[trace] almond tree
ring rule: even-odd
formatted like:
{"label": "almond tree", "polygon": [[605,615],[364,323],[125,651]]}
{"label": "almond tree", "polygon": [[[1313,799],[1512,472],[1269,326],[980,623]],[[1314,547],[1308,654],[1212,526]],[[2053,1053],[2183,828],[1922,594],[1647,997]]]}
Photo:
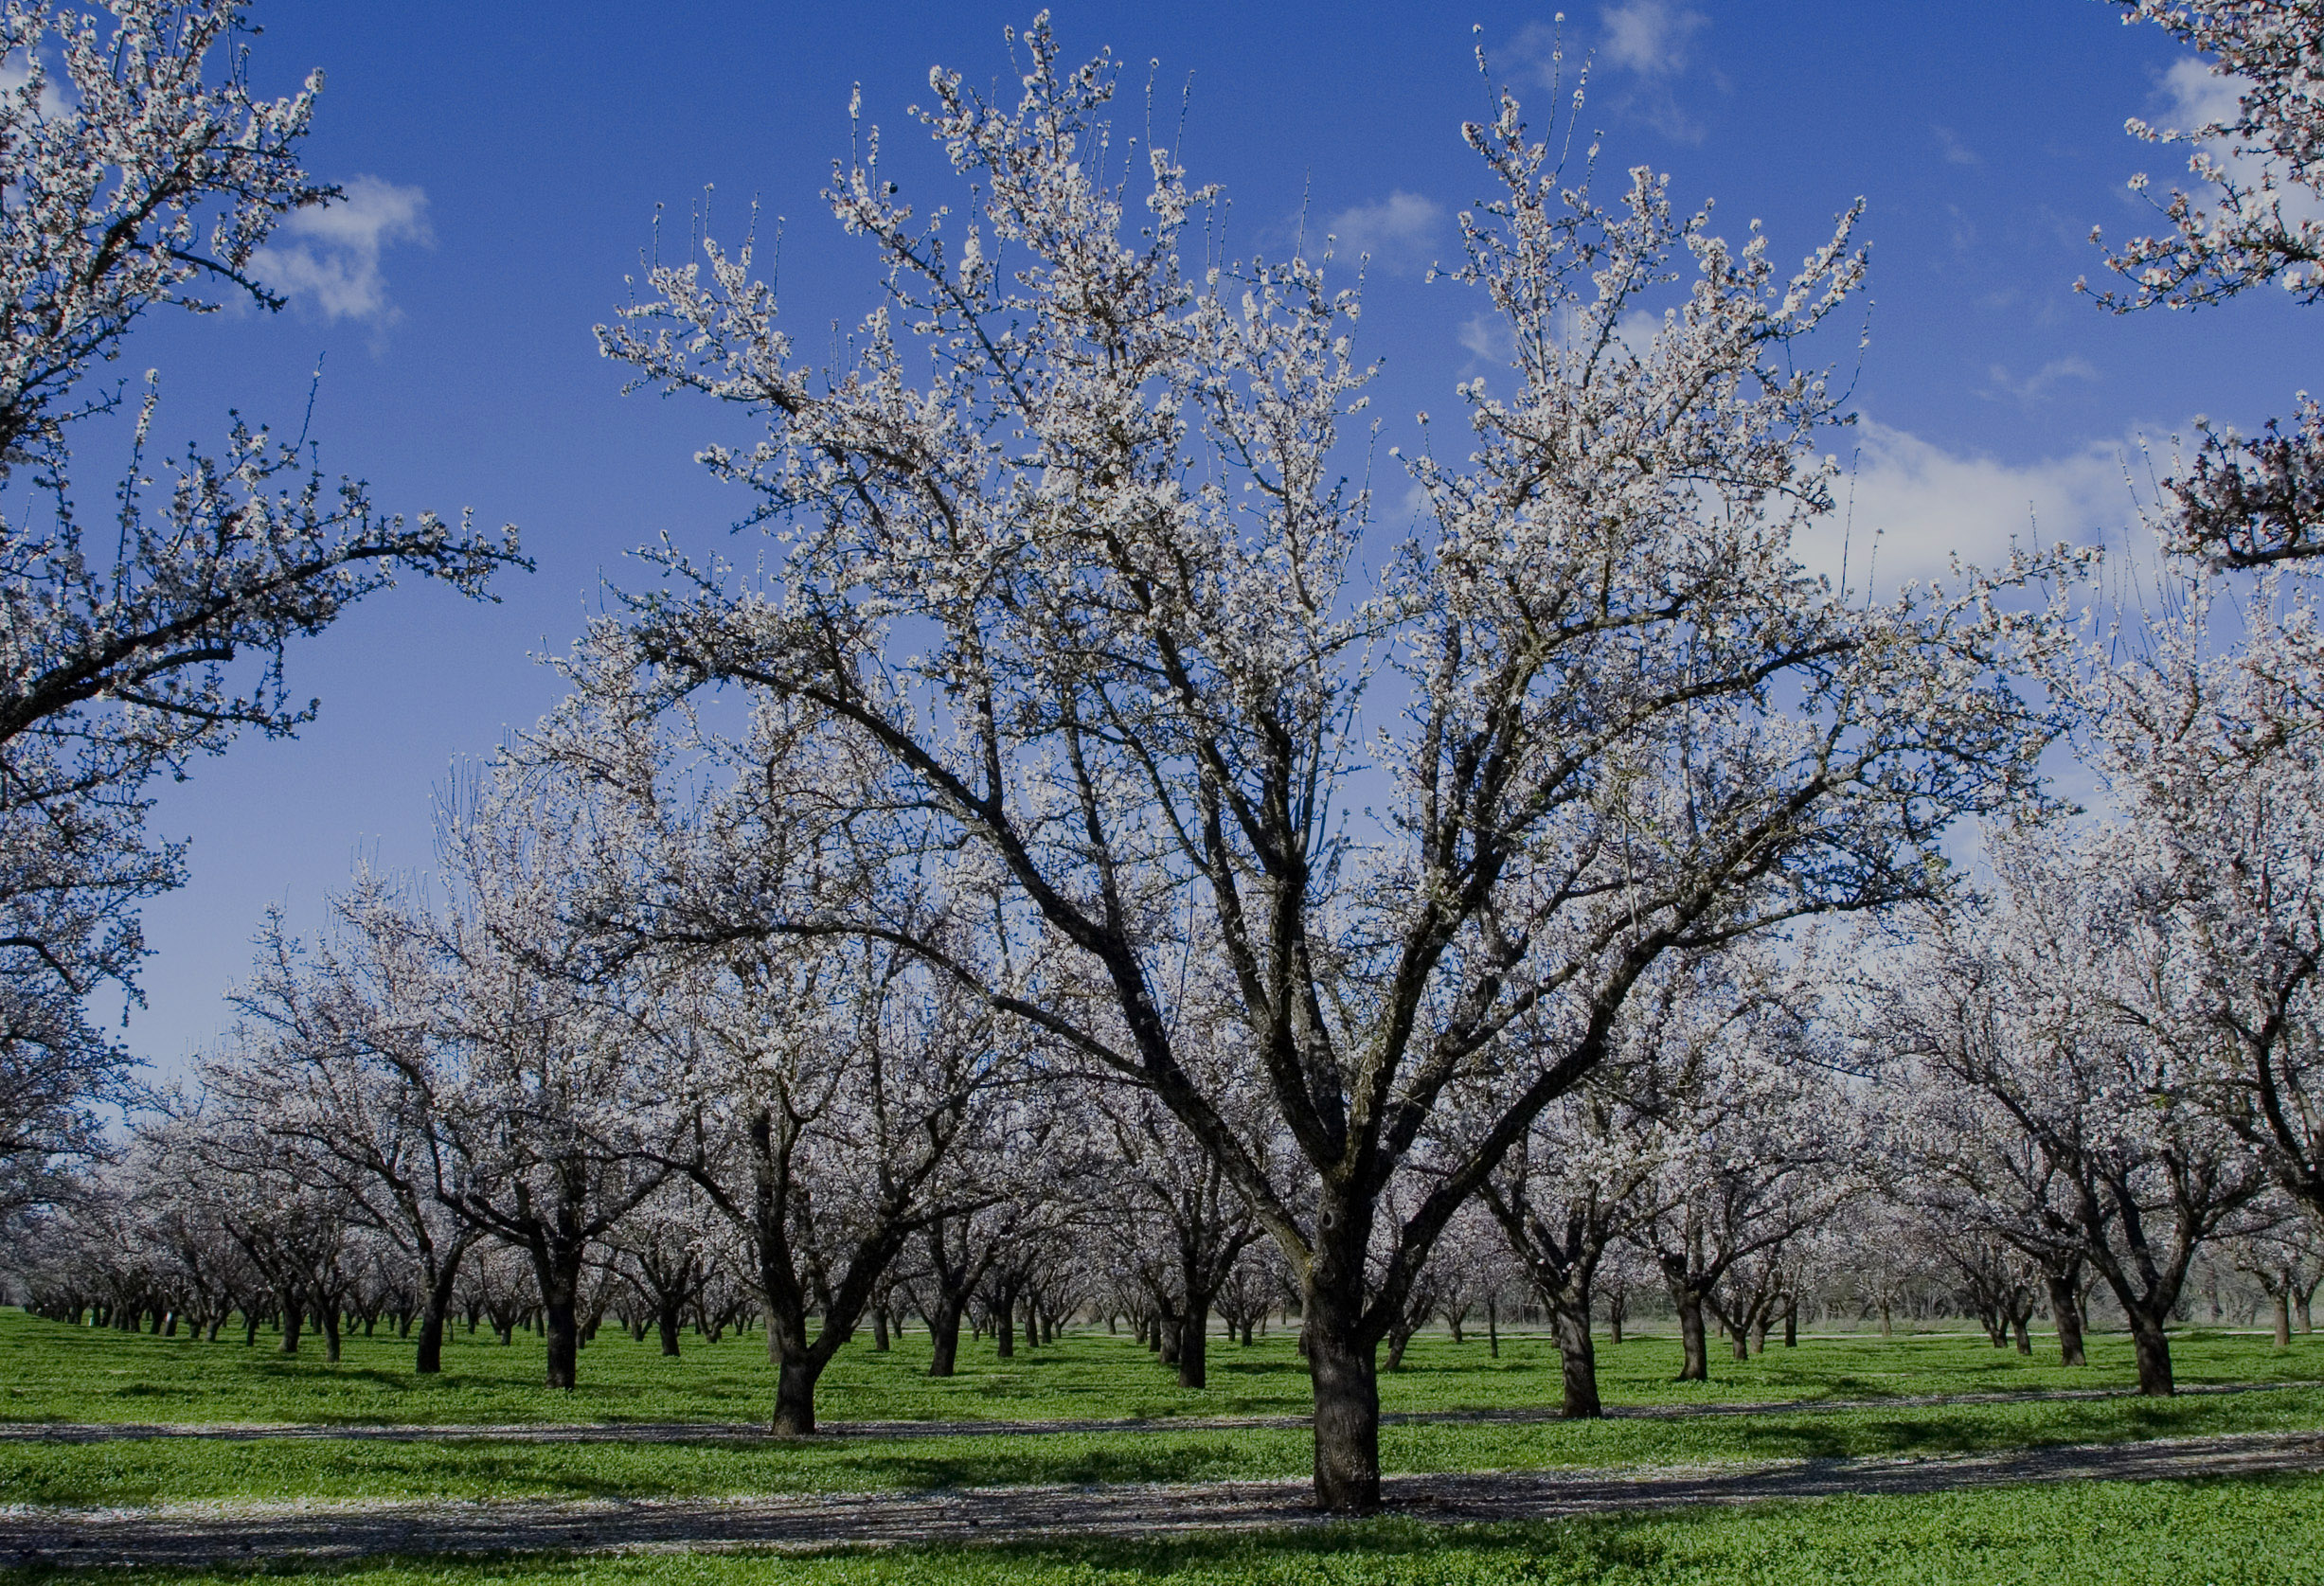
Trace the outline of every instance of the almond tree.
{"label": "almond tree", "polygon": [[[1790,555],[1794,527],[1829,505],[1832,465],[1813,449],[1836,400],[1797,347],[1858,285],[1847,218],[1795,275],[1777,271],[1761,236],[1732,249],[1643,169],[1601,200],[1586,155],[1528,134],[1513,98],[1468,133],[1494,195],[1463,219],[1466,279],[1504,319],[1515,355],[1508,372],[1464,387],[1468,457],[1412,460],[1431,526],[1400,546],[1365,544],[1371,496],[1343,474],[1342,424],[1363,406],[1355,301],[1303,258],[1185,267],[1179,245],[1208,202],[1165,149],[1135,150],[1107,129],[1111,62],[1065,68],[1045,20],[1028,35],[1021,100],[996,106],[939,70],[925,122],[970,192],[970,210],[914,216],[865,131],[829,193],[841,226],[875,245],[888,298],[860,321],[839,367],[800,365],[748,246],[662,268],[600,343],[645,385],[703,392],[764,422],[762,440],[704,452],[714,472],[757,493],[774,554],[763,580],[666,552],[667,586],[632,601],[636,642],[680,688],[737,683],[843,722],[891,775],[899,867],[960,862],[1004,898],[983,964],[1039,950],[1080,972],[1000,987],[871,906],[793,923],[895,939],[958,972],[1077,1057],[1149,1086],[1244,1194],[1302,1287],[1316,1408],[1316,1496],[1329,1508],[1378,1504],[1376,1350],[1443,1228],[1542,1111],[1600,1062],[1629,990],[1664,952],[1714,945],[1811,912],[1894,904],[1939,885],[1933,844],[1951,819],[2029,797],[2048,720],[2004,681],[2052,624],[2000,609],[1989,580],[1871,602],[1808,576]],[[1258,1161],[1179,1049],[1175,985],[1190,953],[1221,962],[1248,1074],[1270,1096],[1284,1149]],[[1493,1097],[1488,1125],[1442,1147],[1431,1127],[1456,1080]],[[1428,1181],[1384,1219],[1383,1195],[1422,1157]]]}
{"label": "almond tree", "polygon": [[[679,1052],[668,1074],[680,1128],[661,1166],[688,1177],[744,1242],[778,1372],[774,1430],[788,1436],[815,1431],[814,1388],[831,1358],[849,1341],[906,1242],[946,1214],[970,1213],[995,1197],[961,1162],[999,1126],[997,1091],[1022,1067],[1022,1024],[896,943],[845,934],[796,936],[780,925],[893,881],[860,863],[858,831],[877,828],[878,761],[841,728],[795,703],[765,701],[740,734],[723,739],[683,712],[664,712],[623,633],[602,623],[565,665],[575,694],[511,753],[536,776],[601,814],[585,872],[573,879],[578,916],[632,974],[661,983],[684,1009]],[[974,954],[974,931],[942,917],[975,900],[921,892],[885,904],[921,940],[946,942],[956,963]]]}
{"label": "almond tree", "polygon": [[1829,1220],[1863,1194],[1867,1136],[1864,1114],[1828,1067],[1797,987],[1786,987],[1761,962],[1740,974],[1717,966],[1685,993],[1704,1000],[1683,1013],[1681,1029],[1639,1074],[1620,1077],[1629,1105],[1652,1122],[1654,1133],[1631,1148],[1653,1162],[1659,1184],[1636,1197],[1647,1215],[1636,1217],[1627,1239],[1647,1255],[1659,1273],[1680,1324],[1683,1381],[1708,1380],[1707,1314],[1724,1323],[1739,1359],[1746,1358],[1749,1334],[1763,1328],[1787,1291],[1781,1255],[1791,1239]]}
{"label": "almond tree", "polygon": [[2010,1038],[2000,1024],[2005,1015],[1972,979],[1944,989],[1917,979],[1903,1025],[1885,1016],[1874,1026],[1873,1042],[1905,1062],[1887,1076],[1881,1168],[1901,1219],[1897,1230],[1958,1274],[1971,1264],[2003,1266],[1992,1251],[1997,1242],[2031,1264],[2040,1274],[2057,1331],[2062,1365],[2086,1364],[2080,1302],[2086,1234],[2059,1165],[2014,1121],[2002,1102],[1984,1091],[1954,1083],[1929,1083],[1912,1057],[1939,1047],[1955,1053],[1947,1062],[1956,1070],[1974,1065],[1970,1047],[1996,1048]]}
{"label": "almond tree", "polygon": [[241,1016],[224,1047],[203,1066],[211,1107],[253,1133],[278,1142],[286,1159],[344,1198],[356,1218],[408,1262],[421,1312],[413,1370],[421,1376],[440,1372],[443,1341],[463,1261],[487,1229],[463,1208],[461,1176],[471,1167],[447,1137],[442,1108],[452,1100],[435,1057],[453,987],[424,936],[410,929],[410,900],[373,877],[364,877],[331,905],[339,929],[310,952],[285,934],[279,915],[271,915],[259,932],[253,977],[233,993]]}
{"label": "almond tree", "polygon": [[[2237,94],[2234,112],[2195,127],[2165,129],[2133,117],[2127,131],[2147,142],[2187,144],[2193,191],[2175,187],[2156,206],[2167,229],[2130,241],[2106,260],[2126,285],[2097,296],[2118,313],[2159,307],[2186,311],[2215,305],[2255,288],[2274,284],[2306,306],[2324,299],[2324,100],[2317,95],[2319,18],[2314,0],[2117,0],[2127,24],[2153,22],[2203,54],[2209,73]],[[2324,408],[2303,391],[2289,425],[2271,418],[2255,437],[2203,423],[2201,443],[2189,472],[2165,483],[2172,507],[2166,529],[2172,548],[2243,568],[2324,555]],[[2144,193],[2150,182],[2142,172],[2130,185]]]}
{"label": "almond tree", "polygon": [[37,1199],[43,1161],[88,1149],[87,1101],[124,1097],[132,1060],[82,1014],[84,997],[107,982],[131,990],[142,947],[137,904],[183,882],[183,846],[149,841],[147,783],[223,749],[241,729],[288,736],[313,712],[288,693],[282,664],[290,640],[322,631],[354,601],[411,572],[479,596],[495,566],[518,561],[513,536],[485,537],[423,513],[415,524],[376,510],[362,483],[326,478],[300,450],[236,419],[223,454],[186,453],[163,470],[150,446],[155,399],[151,378],[129,434],[127,464],[100,511],[84,517],[74,481],[86,421],[117,408],[122,393],[92,381],[150,309],[282,305],[253,273],[255,254],[285,213],[335,199],[299,163],[321,78],[278,99],[252,92],[241,0],[111,0],[111,19],[13,0],[0,17],[0,1198]]}
{"label": "almond tree", "polygon": [[[1725,953],[1667,958],[1625,1007],[1607,1064],[1541,1114],[1524,1141],[1479,1190],[1549,1316],[1562,1361],[1564,1415],[1572,1419],[1601,1417],[1592,1329],[1597,1272],[1618,1241],[1636,1239],[1684,1197],[1685,1185],[1670,1168],[1689,1141],[1688,1100],[1708,1076],[1718,1046],[1742,1035],[1754,1015],[1763,1015],[1769,988],[1743,986]],[[1682,1306],[1682,1334],[1700,1342],[1700,1310],[1689,1334]]]}
{"label": "almond tree", "polygon": [[2324,1225],[2324,1049],[2316,1038],[2324,987],[2324,648],[2308,581],[2271,572],[2237,599],[2207,570],[2179,567],[2163,587],[2172,600],[2123,656],[2098,659],[2070,683],[2092,719],[2090,757],[2120,810],[2112,829],[2131,927],[2121,941],[2123,971],[2105,987],[2112,1005],[2169,1065],[2162,1081],[2211,1113],[2249,1147],[2284,1189]]}
{"label": "almond tree", "polygon": [[2310,1330],[2313,1294],[2324,1282],[2324,1235],[2301,1209],[2279,1200],[2255,1206],[2249,1228],[2221,1240],[2225,1256],[2235,1269],[2252,1277],[2271,1304],[2275,1347],[2289,1348],[2294,1312],[2298,1312],[2303,1331]]}
{"label": "almond tree", "polygon": [[[1886,971],[1894,989],[1882,1040],[1914,1065],[1906,1082],[1919,1091],[1958,1090],[1987,1127],[2013,1130],[2032,1149],[2020,1167],[1989,1178],[2002,1192],[1991,1221],[2034,1250],[2030,1230],[2056,1228],[2054,1256],[2078,1252],[2114,1293],[2131,1326],[2141,1393],[2162,1396],[2174,1392],[2167,1327],[2198,1251],[2270,1186],[2261,1164],[2174,1081],[2172,1055],[2122,1011],[2124,988],[2137,985],[2141,911],[2136,876],[2122,873],[2119,834],[2101,829],[2076,843],[2039,834],[1995,845],[1993,905],[1973,920],[1931,931],[1922,949]],[[2024,1199],[2038,1182],[2040,1207]]]}

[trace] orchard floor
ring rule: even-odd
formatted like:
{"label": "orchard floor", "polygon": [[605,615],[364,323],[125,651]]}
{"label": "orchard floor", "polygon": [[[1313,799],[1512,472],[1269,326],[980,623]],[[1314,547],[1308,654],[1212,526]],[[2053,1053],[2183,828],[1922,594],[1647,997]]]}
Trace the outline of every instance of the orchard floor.
{"label": "orchard floor", "polygon": [[[620,1550],[884,1546],[901,1551],[783,1564],[787,1579],[1093,1581],[1154,1573],[1192,1580],[2316,1580],[2324,1532],[2324,1340],[2194,1332],[2174,1338],[2180,1399],[2136,1399],[2126,1340],[2098,1334],[2090,1366],[2072,1371],[1962,1337],[1815,1337],[1743,1363],[1715,1358],[1710,1384],[1675,1384],[1675,1341],[1650,1334],[1599,1350],[1611,1420],[1556,1421],[1557,1356],[1545,1338],[1504,1334],[1498,1361],[1479,1338],[1423,1337],[1383,1387],[1390,1507],[1425,1523],[1302,1528],[1306,1381],[1287,1337],[1211,1347],[1211,1389],[1187,1392],[1129,1341],[1087,1331],[1005,1362],[965,1345],[960,1377],[929,1381],[921,1334],[886,1355],[851,1347],[825,1379],[821,1413],[860,1435],[787,1442],[756,1435],[770,1379],[758,1337],[688,1347],[677,1361],[609,1333],[582,1353],[581,1391],[555,1396],[539,1387],[540,1345],[456,1339],[440,1379],[415,1378],[400,1341],[354,1338],[338,1366],[241,1345],[96,1332],[0,1311],[0,1563],[35,1575],[70,1561],[77,1580],[113,1561],[402,1576],[370,1555],[587,1553],[612,1577],[750,1579],[775,1566],[749,1557],[637,1559]],[[554,1559],[506,1557],[492,1565],[437,1559],[428,1578],[463,1581],[558,1575]],[[1709,1505],[1651,1518],[1610,1513]]]}

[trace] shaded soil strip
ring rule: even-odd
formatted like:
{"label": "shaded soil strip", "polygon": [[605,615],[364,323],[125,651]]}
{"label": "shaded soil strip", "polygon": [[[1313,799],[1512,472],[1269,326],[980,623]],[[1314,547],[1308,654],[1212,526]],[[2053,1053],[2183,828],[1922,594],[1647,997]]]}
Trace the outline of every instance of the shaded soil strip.
{"label": "shaded soil strip", "polygon": [[[1255,1531],[1330,1523],[1310,1507],[1303,1479],[1189,1485],[997,1488],[937,1492],[807,1495],[704,1501],[403,1503],[296,1506],[185,1506],[148,1510],[0,1509],[0,1564],[185,1565],[254,1559],[344,1559],[368,1556],[752,1548],[800,1551],[835,1547],[1064,1539],[1136,1539],[1224,1530]],[[1833,1460],[1711,1469],[1414,1475],[1389,1478],[1385,1493],[1390,1511],[1437,1523],[1537,1521],[1595,1513],[1856,1494],[1913,1494],[1988,1486],[2086,1480],[2150,1480],[2324,1471],[2324,1433],[2203,1437],[1912,1459]]]}
{"label": "shaded soil strip", "polygon": [[[183,1438],[234,1441],[285,1438],[393,1442],[498,1441],[550,1444],[625,1443],[759,1442],[774,1440],[762,1423],[721,1421],[448,1424],[0,1422],[0,1443],[37,1441],[78,1443]],[[1278,1416],[1082,1419],[878,1420],[823,1422],[817,1437],[867,1439],[1305,1429],[1313,1423],[1305,1414]],[[2136,1389],[2109,1387],[1840,1399],[1811,1399],[1606,1406],[1607,1418],[1660,1419],[2135,1399]],[[1498,1409],[1392,1413],[1382,1416],[1383,1424],[1536,1424],[1564,1419],[1554,1405]],[[2324,1387],[2324,1381],[2296,1380],[2179,1386],[2181,1398]]]}

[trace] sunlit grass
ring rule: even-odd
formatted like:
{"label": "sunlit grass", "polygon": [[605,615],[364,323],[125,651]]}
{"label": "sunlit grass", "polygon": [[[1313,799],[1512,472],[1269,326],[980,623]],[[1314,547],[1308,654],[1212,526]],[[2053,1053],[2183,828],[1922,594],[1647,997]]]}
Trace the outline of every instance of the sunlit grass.
{"label": "sunlit grass", "polygon": [[[1300,1476],[1311,1468],[1311,1445],[1304,1428],[812,1440],[543,1443],[461,1439],[401,1442],[280,1438],[121,1440],[87,1444],[0,1443],[0,1489],[16,1502],[99,1506],[210,1500],[633,1498]],[[1712,1417],[1585,1422],[1403,1424],[1383,1429],[1382,1454],[1388,1470],[1408,1472],[1671,1465],[1974,1451],[2324,1426],[2324,1388],[2289,1388],[2160,1401],[2125,1399],[1771,1413]]]}
{"label": "sunlit grass", "polygon": [[[269,1575],[326,1577],[357,1586],[1815,1586],[1869,1581],[1912,1586],[2307,1586],[2324,1557],[2324,1476],[2239,1481],[2034,1487],[1912,1497],[1843,1498],[1518,1525],[1436,1527],[1393,1520],[1267,1536],[1234,1536],[1145,1543],[1102,1541],[846,1553],[809,1558],[713,1553],[373,1562],[318,1567],[282,1560],[255,1568]],[[45,1569],[9,1572],[9,1579],[108,1585],[250,1575],[250,1567],[219,1571]]]}
{"label": "sunlit grass", "polygon": [[[295,1359],[275,1353],[271,1336],[247,1349],[235,1333],[211,1343],[73,1327],[0,1310],[0,1420],[420,1424],[566,1421],[759,1420],[770,1411],[773,1381],[760,1334],[708,1344],[690,1334],[677,1361],[609,1328],[581,1353],[580,1388],[566,1395],[543,1389],[541,1341],[521,1331],[511,1346],[458,1331],[447,1345],[441,1376],[414,1376],[409,1344],[387,1336],[349,1338],[340,1365],[324,1363],[318,1341]],[[825,1420],[1161,1417],[1303,1415],[1310,1405],[1307,1377],[1287,1331],[1244,1346],[1213,1340],[1208,1389],[1190,1392],[1129,1339],[1089,1329],[998,1362],[990,1340],[963,1344],[960,1375],[945,1381],[926,1378],[926,1337],[915,1328],[886,1356],[858,1341],[833,1361],[818,1398]],[[1959,1337],[1814,1337],[1740,1363],[1715,1351],[1709,1384],[1678,1384],[1676,1342],[1658,1334],[1599,1346],[1602,1392],[1609,1405],[1841,1399],[2133,1386],[2136,1376],[2126,1337],[2094,1335],[2088,1367],[2063,1369],[2046,1337],[2030,1358]],[[1384,1407],[1391,1413],[1553,1406],[1560,1393],[1555,1347],[1541,1334],[1505,1332],[1498,1361],[1476,1333],[1457,1345],[1439,1333],[1415,1340],[1404,1370],[1382,1377]],[[2324,1381],[2324,1339],[2301,1335],[2283,1352],[2261,1337],[2194,1331],[2173,1339],[2181,1382]]]}

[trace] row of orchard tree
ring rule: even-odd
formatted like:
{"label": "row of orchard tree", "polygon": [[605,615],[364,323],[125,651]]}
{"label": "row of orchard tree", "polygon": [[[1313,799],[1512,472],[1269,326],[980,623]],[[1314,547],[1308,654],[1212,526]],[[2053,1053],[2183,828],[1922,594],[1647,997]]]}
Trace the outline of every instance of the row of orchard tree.
{"label": "row of orchard tree", "polygon": [[[654,940],[560,935],[646,876],[683,866],[638,846],[676,840],[698,864],[706,831],[739,864],[771,839],[718,807],[764,788],[735,778],[644,836],[632,777],[599,775],[615,734],[597,714],[556,721],[498,764],[446,826],[443,902],[365,881],[337,900],[337,929],[310,950],[268,931],[233,1040],[15,1259],[35,1310],[123,1327],[276,1323],[292,1351],[310,1317],[335,1360],[343,1317],[416,1333],[417,1369],[437,1371],[448,1327],[538,1323],[552,1387],[574,1384],[581,1346],[609,1313],[663,1340],[763,1318],[782,1432],[811,1433],[822,1369],[861,1330],[880,1347],[909,1312],[928,1330],[934,1374],[952,1374],[963,1325],[1034,1343],[1082,1314],[1128,1317],[1189,1387],[1202,1387],[1214,1318],[1244,1335],[1275,1306],[1305,1319],[1310,1296],[1227,1174],[1152,1093],[1072,1059],[919,958],[837,933],[780,940],[662,915]],[[2046,1309],[2067,1363],[2080,1363],[2086,1292],[2101,1289],[2135,1337],[2143,1389],[2172,1391],[2167,1328],[2208,1253],[2273,1303],[2281,1338],[2324,1274],[2315,1233],[2225,1068],[2183,1085],[2143,991],[2171,982],[2154,958],[2165,919],[2110,889],[2124,832],[2093,829],[2111,858],[2097,871],[2030,835],[1996,845],[1987,892],[1894,939],[1793,940],[1782,954],[1737,945],[1665,956],[1615,1020],[1605,1060],[1541,1111],[1434,1244],[1381,1331],[1391,1368],[1419,1327],[1523,1306],[1556,1332],[1568,1415],[1599,1414],[1592,1327],[1652,1292],[1678,1323],[1685,1378],[1705,1377],[1713,1325],[1742,1350],[1808,1307],[1886,1310],[1901,1292],[1936,1291],[2002,1340]],[[1246,1090],[1230,1116],[1254,1153],[1284,1151],[1263,1096]],[[546,750],[561,740],[590,745],[583,773]],[[1386,1211],[1428,1185],[1392,1183]]]}
{"label": "row of orchard tree", "polygon": [[[293,1026],[287,950],[272,940],[249,1024],[205,1073],[205,1092],[146,1123],[110,1169],[43,1224],[10,1262],[31,1309],[63,1320],[158,1331],[277,1328],[288,1353],[313,1327],[335,1362],[343,1325],[415,1336],[418,1370],[437,1371],[448,1328],[538,1327],[549,1343],[551,1384],[571,1385],[579,1351],[608,1317],[673,1355],[688,1325],[712,1336],[764,1321],[782,1431],[813,1430],[815,1381],[836,1345],[864,1330],[880,1350],[912,1315],[928,1333],[933,1375],[952,1375],[964,1322],[1009,1354],[1080,1318],[1125,1319],[1189,1387],[1203,1387],[1214,1319],[1246,1343],[1272,1311],[1298,1315],[1305,1295],[1240,1198],[1171,1116],[1136,1092],[1042,1074],[1034,1049],[956,1066],[991,1032],[939,1025],[907,982],[832,965],[813,1057],[776,1063],[762,1042],[744,1069],[638,1071],[638,1043],[614,1065],[575,1063],[592,1025],[534,1037],[508,1067],[482,1075],[440,990],[403,1011],[368,1007],[337,954],[298,961],[300,1003],[337,1010]],[[1990,1007],[1966,1020],[1949,961],[1834,1007],[1832,976],[1726,953],[1678,966],[1626,1015],[1617,1054],[1545,1114],[1439,1242],[1383,1336],[1392,1370],[1419,1328],[1521,1316],[1555,1330],[1569,1416],[1599,1414],[1592,1326],[1653,1305],[1677,1320],[1685,1378],[1707,1376],[1709,1324],[1743,1352],[1810,1315],[1937,1306],[2028,1350],[2028,1323],[2045,1309],[2073,1365],[2093,1279],[2138,1341],[2142,1385],[2169,1391],[2167,1321],[2190,1310],[2200,1277],[2218,1314],[2223,1273],[2271,1309],[2280,1344],[2324,1277],[2324,1243],[2231,1132],[2190,1114],[2155,1129],[2156,1090],[2101,1073],[2136,1099],[2129,1121],[2103,1093],[2047,1097],[2090,1113],[2080,1146],[2109,1153],[2104,1173],[2077,1180],[2051,1139],[1989,1115],[2031,1087],[1960,1060],[1968,1042],[1995,1039]],[[423,1021],[439,1021],[426,1075],[379,1057],[379,1030],[417,1043]],[[667,1014],[689,1037],[712,1032],[690,1001]],[[571,1252],[545,1235],[580,1230]]]}
{"label": "row of orchard tree", "polygon": [[[1466,1228],[1496,1226],[1554,1317],[1585,1410],[1589,1296],[1611,1249],[1651,1256],[1701,1365],[1707,1309],[1781,1246],[1720,1229],[1816,1227],[1860,1192],[1927,1201],[2066,1289],[2089,1275],[2125,1313],[2148,1391],[2171,1389],[2167,1321],[2206,1242],[2324,1210],[2315,979],[2324,953],[2318,668],[2306,561],[2317,551],[2318,408],[2253,439],[2210,433],[2155,508],[2165,547],[2138,630],[2086,635],[2072,614],[2095,557],[2062,547],[1894,592],[1811,573],[1795,539],[1834,508],[1827,426],[1845,420],[1816,339],[1864,282],[1852,212],[1791,273],[1759,234],[1732,247],[1644,168],[1603,188],[1581,139],[1528,131],[1513,97],[1467,133],[1492,196],[1461,216],[1464,281],[1503,321],[1511,366],[1460,388],[1465,431],[1400,456],[1419,521],[1390,525],[1365,483],[1357,298],[1317,259],[1186,260],[1214,211],[1171,153],[1109,133],[1110,62],[1065,63],[1045,20],[1025,35],[1014,103],[937,72],[925,120],[966,191],[959,207],[909,208],[867,134],[828,195],[841,226],[881,252],[880,300],[824,367],[799,360],[748,245],[654,270],[599,343],[641,385],[709,398],[760,433],[702,454],[770,532],[755,567],[654,553],[658,580],[597,624],[566,662],[570,701],[447,803],[438,885],[360,878],[314,942],[268,933],[237,1033],[178,1112],[179,1150],[255,1201],[354,1220],[405,1261],[429,1345],[476,1248],[521,1252],[540,1299],[552,1383],[573,1381],[591,1253],[678,1185],[734,1241],[779,1364],[776,1424],[812,1427],[814,1379],[917,1250],[944,1328],[993,1275],[958,1230],[1046,1201],[1028,1182],[1153,1203],[1110,1229],[1176,1286],[1182,1363],[1242,1239],[1266,1241],[1298,1296],[1324,1506],[1377,1506],[1380,1347],[1406,1326]],[[2197,188],[2119,255],[2120,308],[2204,305],[2264,281],[2323,294],[2307,5],[2127,2],[2235,79],[2236,118],[2194,132]],[[153,769],[240,722],[295,720],[219,680],[238,640],[170,649],[193,619],[103,673],[109,640],[9,721],[128,726],[68,749]],[[324,544],[475,582],[505,546],[423,537]],[[27,1015],[78,1007],[79,985],[28,927],[14,948]],[[2045,776],[2071,748],[2101,782],[2101,812],[2074,820]],[[337,609],[289,604],[243,641],[270,653]],[[17,896],[134,900],[142,883],[32,880]],[[217,540],[254,521],[257,472],[221,496]],[[75,839],[51,822],[21,852],[56,871]],[[1990,860],[1969,867],[1947,839],[1975,825]],[[80,633],[31,603],[14,632]]]}

